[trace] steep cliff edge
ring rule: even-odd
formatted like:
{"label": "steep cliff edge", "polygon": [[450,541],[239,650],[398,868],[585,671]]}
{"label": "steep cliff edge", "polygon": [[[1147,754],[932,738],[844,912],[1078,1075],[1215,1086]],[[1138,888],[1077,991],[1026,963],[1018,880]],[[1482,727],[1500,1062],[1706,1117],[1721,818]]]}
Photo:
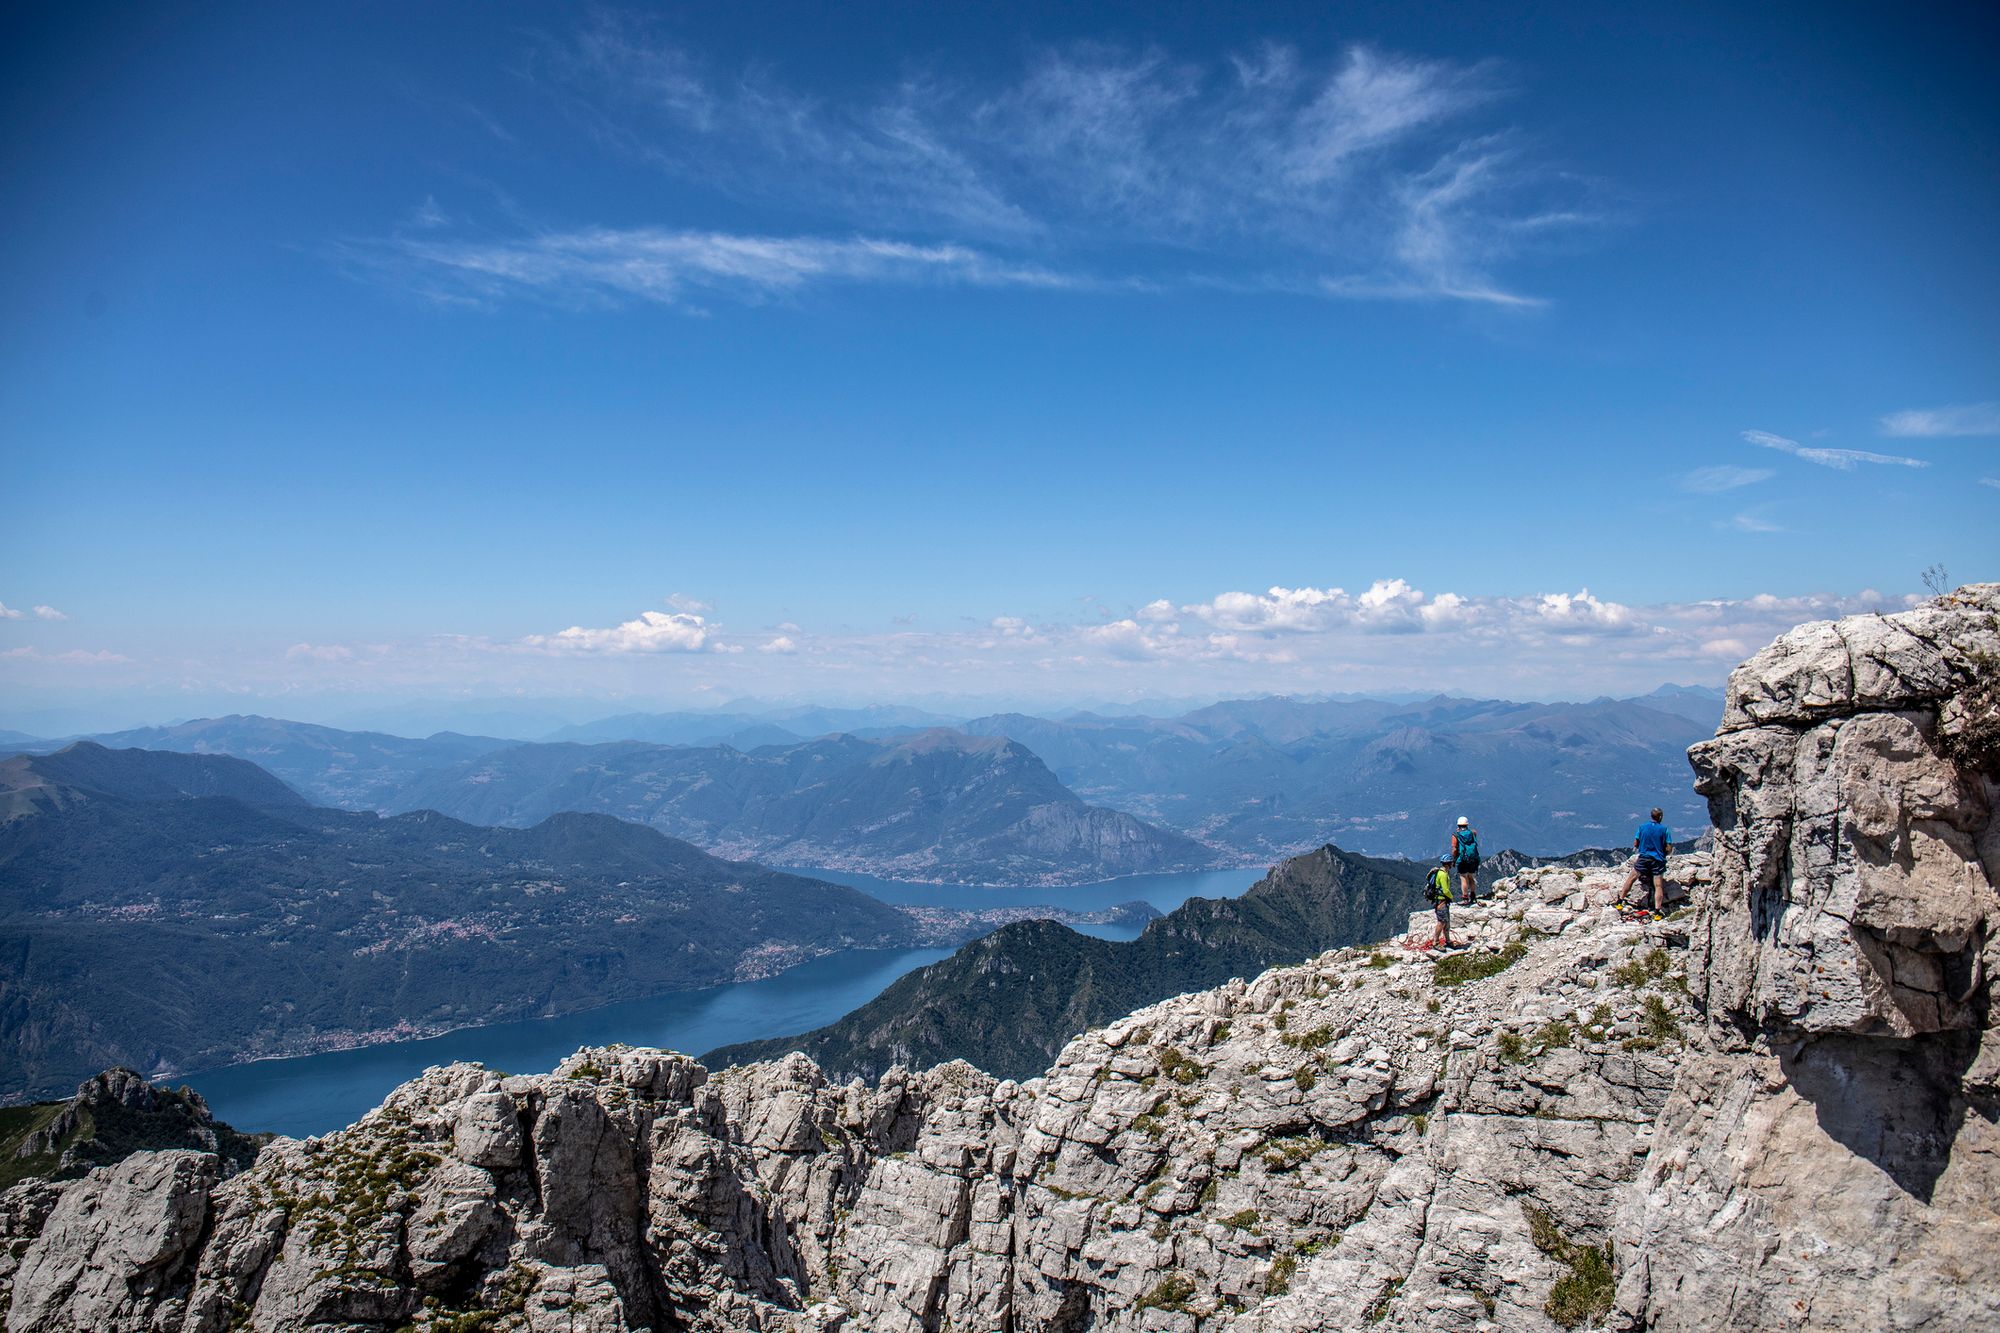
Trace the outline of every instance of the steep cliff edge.
{"label": "steep cliff edge", "polygon": [[710,1074],[686,1057],[650,1050],[585,1050],[546,1076],[508,1077],[468,1065],[428,1071],[351,1129],[307,1143],[281,1139],[228,1181],[203,1152],[141,1153],[70,1184],[38,1221],[0,1194],[0,1244],[19,1256],[8,1329],[278,1329],[781,1330],[1175,1330],[1661,1328],[1973,1329],[2000,1324],[1997,1084],[1990,997],[2000,866],[1994,745],[2000,587],[1989,584],[1902,616],[1802,627],[1738,670],[1723,731],[1691,755],[1717,827],[1716,850],[1675,860],[1696,906],[1668,922],[1625,922],[1608,904],[1617,870],[1527,868],[1457,923],[1474,948],[1437,960],[1399,948],[1349,949],[1155,1005],[1072,1040],[1045,1076],[1015,1084],[959,1064],[834,1086],[803,1056]]}

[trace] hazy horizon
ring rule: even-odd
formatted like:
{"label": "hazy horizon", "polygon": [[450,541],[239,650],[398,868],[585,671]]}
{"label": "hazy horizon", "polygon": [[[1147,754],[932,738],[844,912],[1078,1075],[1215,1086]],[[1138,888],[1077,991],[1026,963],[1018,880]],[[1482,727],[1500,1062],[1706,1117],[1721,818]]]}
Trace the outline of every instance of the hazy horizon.
{"label": "hazy horizon", "polygon": [[[1721,686],[1666,680],[1650,689],[1624,694],[1509,696],[1450,691],[1265,692],[1233,695],[1035,700],[1003,697],[833,698],[728,698],[678,705],[662,701],[569,698],[360,701],[308,703],[288,698],[220,700],[215,708],[178,712],[145,711],[142,706],[99,705],[38,711],[0,708],[0,731],[13,731],[42,740],[108,733],[233,716],[256,716],[354,731],[372,731],[418,738],[445,730],[535,741],[557,729],[613,720],[622,716],[671,715],[770,716],[796,710],[840,712],[904,709],[936,715],[938,725],[1006,713],[1062,718],[1082,714],[1128,715],[1167,719],[1216,704],[1286,698],[1309,702],[1371,700],[1401,705],[1436,698],[1539,704],[1582,704],[1605,698],[1641,700],[1658,691],[1689,688],[1720,693]],[[508,730],[467,724],[511,722]]]}

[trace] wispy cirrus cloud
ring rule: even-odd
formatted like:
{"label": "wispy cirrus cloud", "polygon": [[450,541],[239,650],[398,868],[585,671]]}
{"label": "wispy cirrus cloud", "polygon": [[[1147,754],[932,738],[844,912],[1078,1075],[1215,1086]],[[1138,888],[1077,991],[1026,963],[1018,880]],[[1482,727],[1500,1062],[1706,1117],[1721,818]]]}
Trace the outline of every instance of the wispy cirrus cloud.
{"label": "wispy cirrus cloud", "polygon": [[1882,417],[1879,424],[1881,433],[1891,437],[1922,438],[2000,436],[2000,402],[1976,403],[1899,411]]}
{"label": "wispy cirrus cloud", "polygon": [[602,13],[576,32],[541,43],[527,73],[603,145],[711,193],[804,219],[801,229],[752,234],[655,227],[562,227],[511,236],[437,234],[444,211],[427,199],[418,225],[345,253],[439,301],[537,292],[581,304],[608,298],[688,304],[697,296],[751,301],[821,282],[949,281],[974,286],[1156,290],[1176,286],[1367,299],[1453,301],[1523,309],[1543,303],[1498,276],[1506,264],[1602,220],[1588,185],[1539,164],[1531,138],[1498,114],[1513,92],[1497,62],[1437,60],[1357,45],[1321,62],[1280,44],[1197,62],[1158,51],[1082,45],[1039,51],[1012,77],[969,80],[934,71],[914,71],[890,86],[828,94],[787,82],[769,67],[722,68],[628,16]]}
{"label": "wispy cirrus cloud", "polygon": [[667,230],[598,228],[501,240],[401,240],[388,247],[351,252],[364,263],[395,269],[438,296],[461,300],[493,301],[524,293],[571,305],[633,299],[681,306],[718,298],[753,302],[783,297],[814,283],[857,282],[1060,288],[1081,285],[1081,280],[1042,269],[1008,262],[961,245],[918,245],[876,238],[771,237]]}
{"label": "wispy cirrus cloud", "polygon": [[1695,469],[1682,478],[1681,485],[1682,490],[1703,494],[1720,493],[1756,484],[1769,479],[1776,474],[1770,469],[1741,467],[1733,465],[1717,465]]}
{"label": "wispy cirrus cloud", "polygon": [[1817,465],[1850,472],[1860,464],[1889,465],[1922,468],[1929,466],[1926,461],[1915,458],[1849,449],[1806,446],[1795,440],[1760,430],[1741,431],[1741,438],[1752,444],[1786,453]]}

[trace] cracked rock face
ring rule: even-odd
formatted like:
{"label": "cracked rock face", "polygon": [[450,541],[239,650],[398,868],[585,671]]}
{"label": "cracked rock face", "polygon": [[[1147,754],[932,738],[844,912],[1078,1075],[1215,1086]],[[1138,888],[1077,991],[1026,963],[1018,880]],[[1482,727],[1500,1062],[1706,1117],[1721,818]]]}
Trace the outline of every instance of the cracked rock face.
{"label": "cracked rock face", "polygon": [[1942,718],[1974,718],[2000,675],[2000,585],[1979,585],[1902,615],[1815,623],[1787,633],[1732,674],[1722,732],[1689,752],[1718,833],[1718,891],[1708,910],[1697,966],[1710,1006],[1756,1033],[1910,1035],[1980,1029],[1999,913],[2000,832],[1993,822],[1996,768],[1959,763]]}
{"label": "cracked rock face", "polygon": [[249,1171],[224,1180],[202,1153],[146,1153],[63,1186],[20,1186],[0,1198],[0,1254],[18,1255],[10,1330],[436,1329],[1082,1333],[1276,1333],[1312,1329],[1968,1329],[2000,1326],[2000,1142],[1991,1013],[1995,773],[1979,756],[1998,588],[1975,588],[1905,617],[1802,627],[1737,672],[1726,727],[1691,756],[1716,820],[1715,851],[1677,857],[1668,870],[1694,904],[1666,921],[1626,921],[1613,904],[1621,868],[1524,869],[1452,923],[1469,948],[1440,960],[1391,940],[1162,1002],[1072,1040],[1044,1076],[1015,1084],[958,1063],[839,1086],[801,1056],[711,1074],[683,1055],[622,1048],[581,1051],[546,1076],[504,1077],[469,1064],[427,1071],[352,1128],[316,1141],[276,1141]]}

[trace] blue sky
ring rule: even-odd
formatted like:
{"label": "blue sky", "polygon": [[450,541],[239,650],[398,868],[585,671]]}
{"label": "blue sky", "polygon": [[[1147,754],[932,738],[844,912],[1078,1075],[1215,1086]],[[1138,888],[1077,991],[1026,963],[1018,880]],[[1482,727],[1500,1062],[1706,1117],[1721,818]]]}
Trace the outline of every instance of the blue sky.
{"label": "blue sky", "polygon": [[2000,154],[1990,6],[1132,6],[67,5],[9,9],[0,176],[0,408],[8,518],[0,545],[0,726],[76,709],[108,722],[245,707],[329,717],[364,701],[516,696],[662,705],[735,697],[1072,699],[1417,686],[1542,697],[1708,680],[1798,618],[1901,604],[1934,562],[1960,580],[1996,576],[2000,501]]}

